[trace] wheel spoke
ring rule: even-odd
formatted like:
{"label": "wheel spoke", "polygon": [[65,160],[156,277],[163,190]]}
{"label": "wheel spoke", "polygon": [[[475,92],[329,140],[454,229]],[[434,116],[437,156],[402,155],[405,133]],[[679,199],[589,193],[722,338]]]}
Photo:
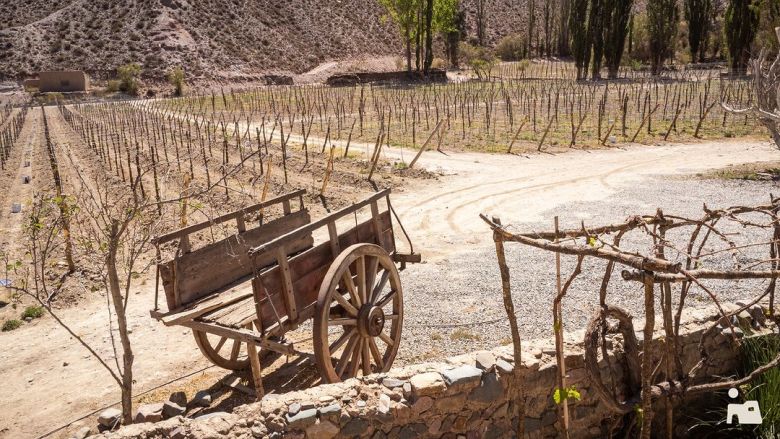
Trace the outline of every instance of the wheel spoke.
{"label": "wheel spoke", "polygon": [[382,299],[377,302],[376,306],[380,308],[382,308],[388,304],[393,298],[397,292],[396,290],[391,290],[390,292],[385,295]]}
{"label": "wheel spoke", "polygon": [[350,294],[350,298],[353,304],[357,308],[359,308],[363,305],[357,291],[351,272],[347,266],[347,268],[342,276],[342,279]]}
{"label": "wheel spoke", "polygon": [[366,265],[365,256],[360,256],[356,261],[357,278],[358,286],[358,294],[362,303],[367,303],[366,280]]}
{"label": "wheel spoke", "polygon": [[379,267],[379,257],[371,257],[367,265],[366,286],[367,284],[367,300],[369,303],[373,303],[374,295],[374,286]]}
{"label": "wheel spoke", "polygon": [[369,344],[367,339],[363,339],[363,345],[361,353],[362,355],[362,370],[364,376],[371,374],[371,365]]}
{"label": "wheel spoke", "polygon": [[334,343],[329,346],[329,351],[331,355],[338,351],[344,344],[348,340],[353,336],[357,329],[355,328],[350,328],[350,330],[343,333]]}
{"label": "wheel spoke", "polygon": [[381,277],[379,282],[374,288],[372,292],[372,303],[376,303],[377,299],[382,291],[386,285],[389,278],[390,271],[384,270]]}
{"label": "wheel spoke", "polygon": [[341,377],[355,348],[355,346],[360,337],[357,335],[353,335],[349,340],[349,341],[337,364],[336,370],[337,376]]}
{"label": "wheel spoke", "polygon": [[374,360],[378,367],[379,372],[384,369],[384,361],[374,338],[372,336],[369,340],[369,344],[372,356],[373,356]]}
{"label": "wheel spoke", "polygon": [[358,321],[354,318],[336,318],[334,319],[330,319],[328,322],[328,326],[356,326]]}
{"label": "wheel spoke", "polygon": [[221,337],[220,341],[219,341],[214,349],[214,352],[218,354],[224,345],[227,340],[227,337]]}
{"label": "wheel spoke", "polygon": [[240,352],[241,344],[240,340],[234,340],[233,346],[231,352],[231,358],[230,356],[231,361],[236,361]]}
{"label": "wheel spoke", "polygon": [[349,377],[353,377],[357,376],[357,372],[360,366],[361,352],[363,348],[362,338],[358,337],[358,340],[356,344],[356,349],[353,351],[352,356],[349,374]]}
{"label": "wheel spoke", "polygon": [[392,338],[391,338],[383,332],[382,331],[379,335],[380,339],[383,341],[390,347],[394,345],[394,342]]}
{"label": "wheel spoke", "polygon": [[345,298],[337,291],[333,292],[333,297],[347,312],[351,317],[357,317],[358,312],[356,308]]}

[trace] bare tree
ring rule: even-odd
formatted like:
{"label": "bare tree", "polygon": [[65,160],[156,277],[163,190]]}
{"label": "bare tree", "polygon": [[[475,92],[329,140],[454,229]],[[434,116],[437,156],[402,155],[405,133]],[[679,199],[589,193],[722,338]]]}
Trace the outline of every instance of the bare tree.
{"label": "bare tree", "polygon": [[[764,47],[758,57],[750,61],[750,67],[752,71],[753,91],[753,105],[747,108],[737,109],[725,102],[720,103],[724,109],[733,113],[754,115],[769,131],[776,146],[780,149],[780,105],[778,101],[780,85],[780,52],[776,55],[774,60],[768,65],[768,50]],[[775,32],[779,42],[780,40],[780,27],[776,27]]]}

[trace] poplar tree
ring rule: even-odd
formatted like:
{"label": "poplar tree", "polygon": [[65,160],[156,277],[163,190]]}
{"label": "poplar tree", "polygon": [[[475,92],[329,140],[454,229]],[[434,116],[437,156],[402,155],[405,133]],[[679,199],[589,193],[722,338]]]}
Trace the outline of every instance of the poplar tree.
{"label": "poplar tree", "polygon": [[619,68],[624,50],[629,27],[629,21],[633,4],[633,0],[605,0],[604,5],[604,13],[606,18],[604,21],[604,54],[608,70],[608,75],[609,79],[617,79]]}
{"label": "poplar tree", "polygon": [[688,39],[692,62],[699,62],[702,60],[706,46],[706,40],[712,12],[712,0],[684,0],[684,12],[685,18],[688,23]]}
{"label": "poplar tree", "polygon": [[571,34],[571,45],[572,53],[575,59],[578,80],[585,79],[590,59],[591,46],[588,29],[588,10],[589,0],[571,0],[571,11],[569,15],[569,26]]}
{"label": "poplar tree", "polygon": [[732,74],[740,74],[745,72],[750,56],[750,47],[755,37],[759,21],[759,11],[758,4],[754,4],[751,0],[730,0],[725,15],[725,31],[727,44],[729,51],[729,58]]}
{"label": "poplar tree", "polygon": [[649,36],[649,44],[651,56],[651,66],[653,75],[659,75],[665,61],[673,55],[675,38],[676,38],[679,14],[676,0],[648,0],[647,7],[647,24]]}

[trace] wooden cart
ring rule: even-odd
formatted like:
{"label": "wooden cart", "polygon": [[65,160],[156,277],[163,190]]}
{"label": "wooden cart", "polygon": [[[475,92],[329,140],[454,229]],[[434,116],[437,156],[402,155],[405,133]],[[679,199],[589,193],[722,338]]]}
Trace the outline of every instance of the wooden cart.
{"label": "wooden cart", "polygon": [[[154,239],[158,254],[157,291],[161,280],[168,308],[167,313],[159,310],[157,293],[151,315],[167,326],[178,325],[191,328],[201,352],[214,364],[227,369],[238,370],[251,366],[258,399],[263,393],[259,352],[301,353],[282,336],[313,317],[313,348],[315,361],[324,382],[337,382],[350,377],[388,370],[396,355],[400,341],[403,318],[403,295],[397,263],[404,269],[406,263],[421,261],[409,242],[410,254],[397,253],[388,188],[313,223],[303,201],[304,191],[297,191],[200,224],[193,225]],[[191,234],[234,220],[238,231],[227,238],[195,250],[190,245]],[[160,261],[161,245],[178,239],[178,247],[172,260]],[[282,216],[263,223],[263,212],[281,206]],[[337,220],[354,216],[354,225],[342,232],[337,231]],[[261,224],[248,230],[246,225],[249,214],[259,215]],[[370,206],[370,218],[358,224],[358,212]],[[323,234],[324,242],[315,245],[315,233]],[[298,209],[294,210],[290,203],[297,199]]]}

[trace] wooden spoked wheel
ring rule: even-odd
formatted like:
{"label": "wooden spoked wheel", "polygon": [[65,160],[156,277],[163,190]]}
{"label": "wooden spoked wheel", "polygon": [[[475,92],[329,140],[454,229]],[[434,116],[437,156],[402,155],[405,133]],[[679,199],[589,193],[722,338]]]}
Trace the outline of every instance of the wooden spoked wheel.
{"label": "wooden spoked wheel", "polygon": [[316,362],[324,382],[339,382],[345,379],[389,370],[397,353],[400,342],[403,317],[403,299],[399,273],[389,254],[377,245],[364,243],[351,246],[340,253],[327,272],[320,288],[314,319],[314,349]]}
{"label": "wooden spoked wheel", "polygon": [[247,369],[250,365],[246,347],[246,343],[236,339],[233,339],[196,330],[193,330],[194,337],[199,348],[205,357],[214,364],[225,369],[237,371]]}

